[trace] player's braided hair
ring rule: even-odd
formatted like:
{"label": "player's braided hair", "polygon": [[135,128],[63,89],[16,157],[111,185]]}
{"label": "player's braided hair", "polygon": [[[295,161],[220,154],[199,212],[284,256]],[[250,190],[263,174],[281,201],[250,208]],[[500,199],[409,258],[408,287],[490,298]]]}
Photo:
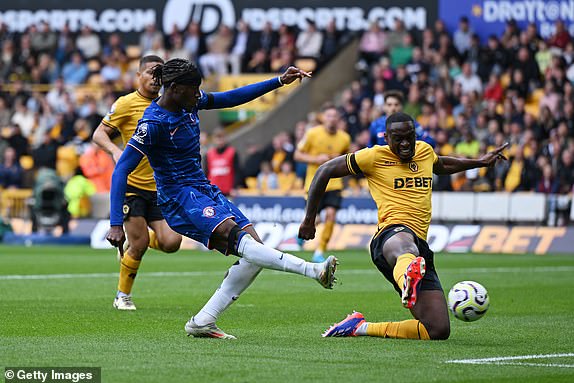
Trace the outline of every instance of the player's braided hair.
{"label": "player's braided hair", "polygon": [[159,85],[162,85],[167,88],[171,83],[199,86],[201,83],[202,78],[198,68],[193,63],[188,60],[176,58],[167,61],[165,64],[158,64],[153,69],[152,76],[155,82]]}

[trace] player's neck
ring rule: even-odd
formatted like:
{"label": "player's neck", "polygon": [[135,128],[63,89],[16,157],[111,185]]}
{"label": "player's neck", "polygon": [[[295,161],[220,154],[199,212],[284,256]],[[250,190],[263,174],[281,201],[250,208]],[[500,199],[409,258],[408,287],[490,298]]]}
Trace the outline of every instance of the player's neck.
{"label": "player's neck", "polygon": [[176,103],[171,100],[168,95],[164,93],[157,101],[157,105],[158,105],[163,109],[167,111],[172,113],[177,112],[181,110],[182,109],[178,107]]}
{"label": "player's neck", "polygon": [[140,87],[140,88],[137,89],[137,92],[142,96],[149,99],[154,99],[158,97],[158,93],[151,93]]}

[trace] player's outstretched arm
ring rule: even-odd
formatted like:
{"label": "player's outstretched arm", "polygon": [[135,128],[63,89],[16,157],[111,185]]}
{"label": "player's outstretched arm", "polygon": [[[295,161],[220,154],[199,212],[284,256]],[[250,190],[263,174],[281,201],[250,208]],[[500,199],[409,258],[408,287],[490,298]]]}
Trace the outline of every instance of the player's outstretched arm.
{"label": "player's outstretched arm", "polygon": [[437,161],[433,167],[433,173],[440,175],[447,175],[475,168],[493,166],[497,160],[508,160],[502,153],[509,143],[506,143],[477,159],[471,159],[459,158],[444,156],[439,156]]}
{"label": "player's outstretched arm", "polygon": [[311,77],[311,73],[307,72],[295,67],[290,66],[281,76],[228,91],[222,92],[208,93],[208,102],[204,109],[217,109],[237,106],[253,100],[265,94],[286,84],[289,84],[298,79],[302,80],[303,77]]}
{"label": "player's outstretched arm", "polygon": [[123,229],[123,208],[124,198],[127,186],[127,177],[137,166],[143,157],[142,153],[130,145],[126,145],[126,147],[119,159],[112,175],[112,179],[110,195],[110,230],[105,238],[113,245],[121,248],[125,239],[125,235]]}
{"label": "player's outstretched arm", "polygon": [[92,137],[93,141],[105,151],[113,157],[114,163],[117,163],[123,151],[111,140],[117,133],[117,131],[111,127],[104,124],[101,122],[94,132]]}
{"label": "player's outstretched arm", "polygon": [[298,237],[307,240],[315,238],[315,221],[320,200],[324,194],[325,190],[330,179],[343,177],[351,174],[348,168],[346,155],[342,155],[325,163],[319,167],[313,179],[309,189],[307,202],[304,220],[300,226]]}

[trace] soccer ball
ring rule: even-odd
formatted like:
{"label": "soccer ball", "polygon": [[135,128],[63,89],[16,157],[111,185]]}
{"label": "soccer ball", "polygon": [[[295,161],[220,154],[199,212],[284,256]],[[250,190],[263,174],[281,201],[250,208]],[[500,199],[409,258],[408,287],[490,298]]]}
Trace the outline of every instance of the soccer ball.
{"label": "soccer ball", "polygon": [[463,281],[455,284],[451,289],[448,295],[448,306],[453,315],[458,319],[469,322],[478,320],[486,313],[489,307],[489,297],[486,289],[480,284],[474,281]]}

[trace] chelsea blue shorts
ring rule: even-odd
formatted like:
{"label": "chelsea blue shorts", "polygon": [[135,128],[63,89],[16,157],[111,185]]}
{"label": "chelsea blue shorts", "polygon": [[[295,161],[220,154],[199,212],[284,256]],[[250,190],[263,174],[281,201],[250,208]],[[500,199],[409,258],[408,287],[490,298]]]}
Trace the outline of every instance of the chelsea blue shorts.
{"label": "chelsea blue shorts", "polygon": [[237,207],[223,195],[217,186],[209,184],[192,186],[181,186],[175,191],[171,190],[167,199],[164,195],[158,198],[161,211],[169,226],[175,231],[199,242],[210,248],[209,241],[213,232],[221,223],[230,218],[234,220],[240,228],[244,228],[252,224]]}

